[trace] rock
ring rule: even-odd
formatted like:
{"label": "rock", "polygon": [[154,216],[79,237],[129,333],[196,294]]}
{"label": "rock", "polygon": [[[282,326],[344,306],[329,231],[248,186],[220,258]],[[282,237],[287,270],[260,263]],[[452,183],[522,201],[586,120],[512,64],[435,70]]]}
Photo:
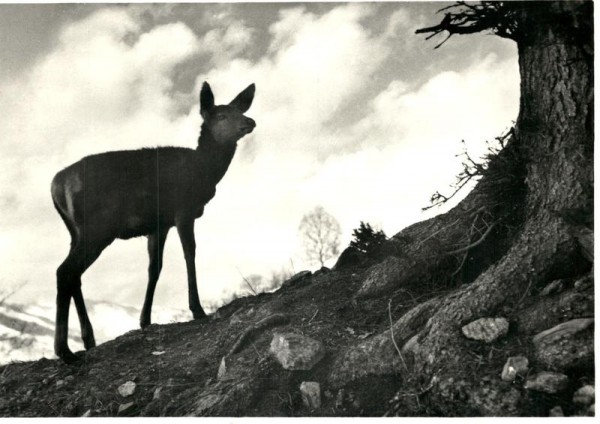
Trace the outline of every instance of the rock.
{"label": "rock", "polygon": [[524,376],[527,374],[529,362],[527,358],[523,356],[517,356],[513,357],[509,357],[506,362],[503,368],[501,376],[501,380],[511,382],[516,379],[517,375]]}
{"label": "rock", "polygon": [[341,254],[333,268],[333,269],[338,270],[355,266],[359,264],[364,260],[365,254],[352,247],[347,247]]}
{"label": "rock", "polygon": [[157,400],[160,399],[161,395],[162,387],[157,387],[154,391],[153,396],[153,400]]}
{"label": "rock", "polygon": [[312,275],[311,271],[305,270],[297,273],[291,277],[282,284],[282,288],[286,288],[298,285],[299,284],[297,283],[304,282],[308,283],[309,281],[308,277]]}
{"label": "rock", "polygon": [[133,407],[134,403],[135,402],[128,402],[130,403],[120,404],[118,410],[117,415],[120,415],[128,411]]}
{"label": "rock", "polygon": [[384,261],[373,266],[367,271],[367,275],[356,295],[358,298],[362,298],[376,296],[394,288],[399,281],[399,277],[401,269],[401,260],[394,256],[386,258]]}
{"label": "rock", "polygon": [[550,283],[544,287],[544,288],[540,293],[541,296],[547,296],[558,293],[564,290],[565,286],[564,280],[555,280]]}
{"label": "rock", "polygon": [[83,417],[90,417],[92,413],[92,411],[93,410],[89,409],[82,415],[80,416]]}
{"label": "rock", "polygon": [[482,382],[482,385],[473,389],[468,399],[469,406],[475,409],[482,416],[519,416],[521,412],[519,406],[522,397],[520,392],[515,386],[508,386],[496,379],[495,380]]}
{"label": "rock", "polygon": [[345,349],[337,356],[332,366],[328,380],[333,387],[340,387],[368,376],[396,375],[400,370],[402,366],[401,360],[391,340],[391,336],[389,330],[384,332]]}
{"label": "rock", "polygon": [[546,296],[538,297],[536,302],[521,311],[514,317],[516,326],[519,330],[519,334],[535,334],[559,324],[572,319],[590,317],[594,316],[594,302],[593,287],[590,287],[582,292],[575,289],[568,289],[553,296]]}
{"label": "rock", "polygon": [[535,375],[530,376],[525,383],[524,388],[530,390],[539,391],[551,394],[555,394],[567,388],[568,382],[568,377],[564,374],[546,371],[542,371]]}
{"label": "rock", "polygon": [[128,381],[117,388],[119,393],[122,397],[126,397],[130,396],[134,393],[136,388],[136,384],[132,381]]}
{"label": "rock", "polygon": [[304,336],[292,333],[275,333],[270,346],[270,351],[275,357],[284,369],[295,370],[309,370],[325,356],[325,349],[321,342]]}
{"label": "rock", "polygon": [[219,380],[223,379],[225,377],[227,370],[226,361],[226,357],[224,356],[221,361],[218,369],[217,378]]}
{"label": "rock", "polygon": [[593,274],[594,273],[590,273],[582,278],[575,282],[574,285],[575,290],[581,292],[585,291],[590,288],[593,288],[594,283]]}
{"label": "rock", "polygon": [[324,266],[323,266],[312,275],[316,276],[321,275],[330,272],[330,269]]}
{"label": "rock", "polygon": [[482,341],[489,343],[508,333],[509,323],[505,318],[481,318],[462,327],[462,331],[465,336],[470,339]]}
{"label": "rock", "polygon": [[542,332],[533,337],[534,350],[535,358],[543,365],[554,370],[565,370],[575,368],[592,368],[594,364],[594,318],[580,318],[568,321]]}
{"label": "rock", "polygon": [[345,396],[345,390],[342,388],[343,389],[339,389],[336,395],[335,404],[335,408],[338,409],[342,409],[343,407],[344,400]]}
{"label": "rock", "polygon": [[57,388],[60,388],[64,386],[65,385],[65,381],[63,380],[57,380],[55,384]]}
{"label": "rock", "polygon": [[549,417],[564,417],[564,413],[561,407],[559,406],[554,406],[549,412]]}
{"label": "rock", "polygon": [[305,406],[312,410],[320,408],[321,404],[320,384],[317,382],[302,382],[300,386],[300,390],[302,397],[303,402]]}
{"label": "rock", "polygon": [[587,406],[593,404],[595,400],[595,390],[593,386],[589,385],[585,385],[580,388],[574,393],[573,398],[573,403],[584,406]]}

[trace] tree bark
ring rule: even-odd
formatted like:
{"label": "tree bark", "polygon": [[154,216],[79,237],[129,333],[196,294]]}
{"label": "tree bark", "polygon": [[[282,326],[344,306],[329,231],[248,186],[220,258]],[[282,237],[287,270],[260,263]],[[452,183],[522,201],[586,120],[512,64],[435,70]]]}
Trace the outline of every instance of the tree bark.
{"label": "tree bark", "polygon": [[[578,240],[579,228],[593,226],[593,39],[591,2],[536,2],[534,8],[529,4],[514,4],[521,84],[520,111],[509,147],[517,153],[514,163],[520,170],[510,184],[517,188],[520,177],[525,195],[505,199],[518,202],[510,205],[502,201],[501,191],[492,192],[485,187],[491,178],[484,177],[471,194],[447,214],[408,228],[394,237],[397,241],[413,235],[415,228],[431,228],[419,236],[427,243],[427,252],[417,248],[424,242],[411,241],[405,247],[404,261],[407,265],[423,262],[417,255],[437,253],[436,260],[427,259],[428,266],[409,267],[397,282],[398,286],[444,270],[444,258],[450,245],[459,241],[471,224],[473,218],[467,213],[493,203],[497,206],[490,216],[502,229],[513,217],[511,228],[490,239],[490,243],[500,242],[502,248],[493,255],[488,244],[475,247],[470,255],[483,250],[483,260],[495,262],[490,266],[478,269],[479,273],[470,284],[464,285],[445,298],[418,334],[405,348],[414,354],[414,368],[438,382],[459,375],[466,375],[469,367],[467,344],[460,331],[462,326],[480,317],[503,316],[514,322],[525,300],[554,279],[575,277],[589,271],[591,264],[582,253]],[[440,411],[456,410],[456,398],[449,399],[443,396],[440,383],[431,393],[438,400]],[[444,244],[433,246],[437,230],[453,221],[455,216],[458,222],[454,226],[458,233],[447,233]]]}

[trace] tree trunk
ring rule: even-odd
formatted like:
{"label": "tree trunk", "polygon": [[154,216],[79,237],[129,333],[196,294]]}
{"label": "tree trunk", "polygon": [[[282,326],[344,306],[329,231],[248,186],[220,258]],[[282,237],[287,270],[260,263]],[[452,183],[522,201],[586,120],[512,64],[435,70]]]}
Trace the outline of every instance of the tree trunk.
{"label": "tree trunk", "polygon": [[[517,37],[521,83],[520,111],[512,139],[505,150],[515,152],[513,164],[521,169],[509,183],[518,188],[520,180],[525,194],[504,199],[496,187],[492,193],[490,179],[498,180],[498,176],[485,176],[471,194],[449,213],[409,228],[395,236],[395,240],[403,240],[417,228],[432,228],[419,237],[427,242],[426,250],[415,248],[425,244],[417,241],[407,243],[402,261],[406,264],[420,263],[426,255],[428,266],[409,267],[394,284],[406,284],[441,271],[450,246],[459,242],[473,222],[473,215],[466,213],[496,204],[489,218],[506,231],[496,230],[496,237],[472,249],[469,255],[484,251],[483,260],[493,258],[495,262],[488,268],[479,269],[471,284],[464,285],[446,298],[425,325],[404,349],[414,355],[414,370],[423,372],[436,383],[430,394],[438,401],[439,412],[448,414],[456,410],[456,402],[481,395],[474,379],[461,383],[461,395],[450,393],[444,381],[457,376],[471,374],[470,347],[460,330],[462,326],[479,318],[502,316],[514,322],[527,298],[536,295],[543,286],[556,279],[576,277],[590,271],[591,263],[582,250],[582,233],[589,235],[593,220],[593,60],[592,2],[536,2],[534,7],[521,5],[516,16],[519,33]],[[453,221],[456,216],[455,233],[446,232],[445,243],[433,245],[431,241],[440,236],[435,231]],[[500,249],[490,255],[490,243],[500,243]],[[447,268],[445,278],[451,279]]]}

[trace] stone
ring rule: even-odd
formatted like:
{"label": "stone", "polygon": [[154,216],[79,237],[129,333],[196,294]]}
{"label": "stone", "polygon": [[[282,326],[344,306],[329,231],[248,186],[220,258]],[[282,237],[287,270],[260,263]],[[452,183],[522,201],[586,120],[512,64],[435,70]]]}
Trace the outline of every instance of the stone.
{"label": "stone", "polygon": [[517,356],[513,357],[509,357],[506,362],[503,368],[501,376],[501,380],[511,382],[515,380],[518,375],[523,377],[527,374],[529,362],[527,358],[523,356]]}
{"label": "stone", "polygon": [[553,394],[560,392],[567,388],[568,384],[568,378],[565,374],[546,371],[542,371],[537,374],[530,376],[525,383],[524,388],[530,390],[538,391],[546,393]]}
{"label": "stone", "polygon": [[580,388],[574,393],[573,398],[573,403],[584,406],[587,406],[593,404],[595,400],[595,390],[593,386],[589,385],[585,385]]}
{"label": "stone", "polygon": [[120,404],[118,410],[117,415],[120,415],[130,410],[134,404],[134,402],[128,402],[130,403]]}
{"label": "stone", "polygon": [[558,293],[564,290],[565,286],[565,284],[563,280],[555,280],[544,287],[544,288],[540,293],[541,296],[547,296]]}
{"label": "stone", "polygon": [[383,261],[369,268],[365,279],[356,295],[359,298],[365,298],[379,295],[391,289],[395,288],[399,281],[399,277],[402,267],[402,262],[399,258],[391,256],[387,258]]}
{"label": "stone", "polygon": [[343,407],[345,395],[345,390],[342,388],[343,389],[339,389],[336,395],[335,402],[335,408],[338,409],[342,409]]}
{"label": "stone", "polygon": [[270,346],[270,351],[284,369],[293,370],[310,370],[325,356],[325,349],[322,343],[318,341],[302,335],[291,333],[275,333]]}
{"label": "stone", "polygon": [[508,321],[504,318],[481,318],[462,327],[462,331],[465,336],[470,339],[487,342],[485,343],[490,343],[507,334],[509,327]]}
{"label": "stone", "polygon": [[93,410],[89,409],[82,415],[80,416],[83,417],[90,417],[92,413],[92,411]]}
{"label": "stone", "polygon": [[328,273],[329,271],[330,273],[330,269],[324,266],[323,266],[313,274],[316,276]]}
{"label": "stone", "polygon": [[541,364],[547,368],[560,371],[577,368],[593,368],[594,362],[594,318],[578,318],[560,324],[539,333],[533,337],[534,351],[535,359]]}
{"label": "stone", "polygon": [[136,388],[136,384],[132,381],[128,381],[118,387],[118,391],[119,393],[122,397],[126,397],[130,396],[134,393]]}
{"label": "stone", "polygon": [[57,388],[61,388],[62,387],[65,385],[65,381],[63,380],[57,380],[55,384]]}
{"label": "stone", "polygon": [[522,409],[518,406],[522,403],[522,398],[520,390],[513,386],[508,386],[496,379],[484,382],[478,387],[471,389],[467,402],[470,407],[478,411],[480,416],[495,417],[499,416],[506,417],[513,417],[518,416],[522,413]]}
{"label": "stone", "polygon": [[333,268],[335,270],[339,270],[345,268],[349,268],[360,264],[365,256],[365,254],[350,246],[349,245],[340,255],[336,263]]}
{"label": "stone", "polygon": [[162,390],[162,387],[157,387],[154,391],[153,396],[153,400],[157,400],[160,399]]}
{"label": "stone", "polygon": [[312,275],[312,271],[305,270],[299,272],[295,274],[287,280],[282,284],[282,288],[287,288],[298,285],[302,282],[304,284],[300,284],[303,285],[309,281],[308,277]]}
{"label": "stone", "polygon": [[300,386],[300,390],[303,402],[305,406],[312,410],[320,408],[321,404],[321,400],[320,385],[318,382],[302,382]]}
{"label": "stone", "polygon": [[564,417],[564,413],[561,407],[559,406],[554,406],[549,412],[549,417]]}
{"label": "stone", "polygon": [[402,368],[402,362],[391,340],[391,336],[389,330],[354,345],[352,345],[344,349],[338,354],[331,367],[331,371],[328,378],[329,383],[334,387],[341,387],[351,382],[370,376],[396,375]]}
{"label": "stone", "polygon": [[220,380],[224,378],[227,372],[226,357],[224,356],[221,361],[220,364],[219,369],[218,367],[217,379]]}

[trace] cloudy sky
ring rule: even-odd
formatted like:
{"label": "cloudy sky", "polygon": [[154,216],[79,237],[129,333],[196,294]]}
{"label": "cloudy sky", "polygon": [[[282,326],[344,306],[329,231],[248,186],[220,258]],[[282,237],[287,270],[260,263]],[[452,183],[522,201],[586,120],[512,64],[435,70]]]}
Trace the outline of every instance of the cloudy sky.
{"label": "cloudy sky", "polygon": [[[216,303],[233,292],[245,290],[240,275],[268,275],[283,268],[306,269],[297,230],[303,214],[320,204],[340,221],[345,246],[362,219],[392,235],[408,225],[443,210],[421,211],[435,190],[446,191],[460,168],[461,140],[465,140],[471,154],[478,157],[485,149],[484,143],[505,131],[517,116],[519,79],[515,44],[487,34],[453,38],[440,49],[432,49],[441,39],[427,41],[414,30],[438,22],[436,12],[444,3],[357,3],[102,5],[0,5],[0,259],[3,288],[25,283],[14,301],[54,302],[56,269],[68,252],[69,235],[51,202],[49,184],[55,172],[91,153],[160,145],[195,147],[201,121],[198,111],[198,91],[203,81],[210,81],[218,104],[226,103],[250,83],[256,83],[256,100],[247,114],[258,122],[255,132],[242,140],[230,169],[195,227],[200,297],[204,304]],[[85,297],[141,306],[146,285],[146,238],[114,242],[82,278]],[[155,307],[187,308],[185,265],[176,231],[170,233],[165,252],[165,264],[155,298]]]}

